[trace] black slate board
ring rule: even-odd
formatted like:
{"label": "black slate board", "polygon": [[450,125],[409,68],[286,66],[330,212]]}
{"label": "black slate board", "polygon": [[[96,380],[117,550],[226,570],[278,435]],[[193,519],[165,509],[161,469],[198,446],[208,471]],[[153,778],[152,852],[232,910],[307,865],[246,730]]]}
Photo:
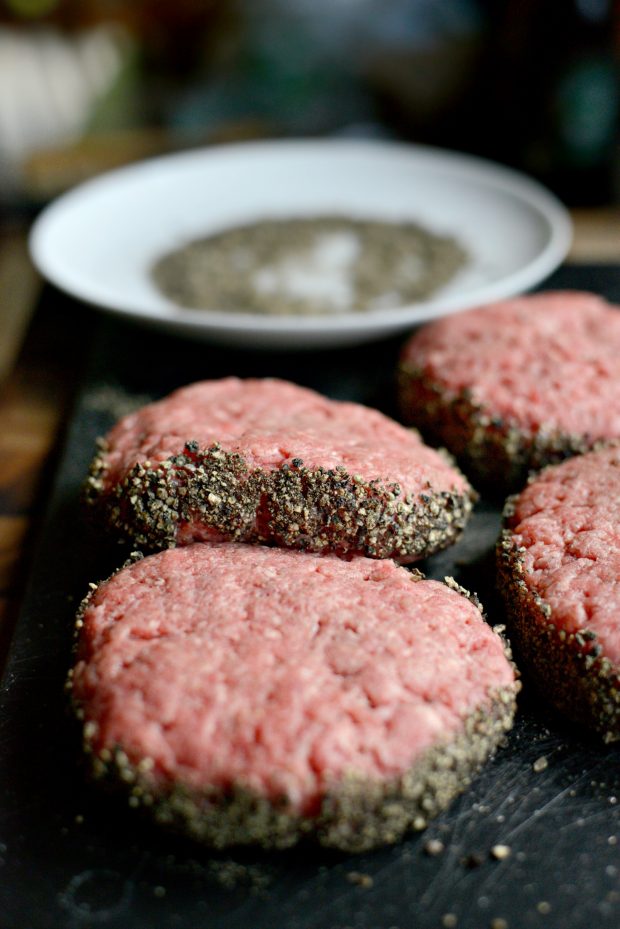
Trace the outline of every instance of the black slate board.
{"label": "black slate board", "polygon": [[[526,688],[517,725],[507,743],[464,796],[426,830],[396,846],[354,858],[305,848],[279,853],[243,852],[219,855],[159,831],[123,804],[86,783],[78,765],[78,736],[67,714],[63,683],[70,662],[74,611],[89,582],[105,576],[123,560],[126,550],[106,542],[82,523],[77,494],[97,437],[129,400],[158,396],[189,380],[228,374],[282,376],[316,388],[333,397],[357,400],[393,412],[392,372],[399,342],[387,341],[360,348],[316,353],[275,354],[229,351],[137,329],[107,318],[94,325],[92,351],[67,437],[22,612],[13,641],[0,698],[0,928],[5,929],[80,929],[103,926],[112,929],[268,929],[436,929],[456,918],[459,929],[483,929],[501,916],[512,929],[614,927],[620,924],[620,749],[602,747],[554,719]],[[494,593],[492,548],[499,528],[499,506],[483,500],[459,545],[421,565],[434,578],[449,574],[480,595],[493,621],[502,621]],[[547,286],[592,289],[620,302],[620,268],[568,267],[558,272]],[[434,858],[423,851],[428,838],[440,838],[446,849]],[[510,846],[510,857],[498,862],[489,855],[496,843]],[[538,772],[532,764],[543,756],[549,764]],[[47,302],[60,299],[48,291]]]}

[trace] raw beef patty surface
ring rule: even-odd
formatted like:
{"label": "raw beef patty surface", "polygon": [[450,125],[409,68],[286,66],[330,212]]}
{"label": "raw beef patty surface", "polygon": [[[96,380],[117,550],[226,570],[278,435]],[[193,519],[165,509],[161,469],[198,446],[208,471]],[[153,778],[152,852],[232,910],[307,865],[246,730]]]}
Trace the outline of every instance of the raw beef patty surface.
{"label": "raw beef patty surface", "polygon": [[577,292],[553,292],[514,299],[447,317],[420,330],[404,347],[400,367],[400,405],[405,420],[418,426],[429,438],[445,445],[460,461],[473,481],[517,489],[524,483],[528,471],[592,448],[597,441],[620,438],[620,310],[593,294]]}
{"label": "raw beef patty surface", "polygon": [[71,677],[73,702],[84,725],[85,743],[96,775],[111,777],[132,790],[132,803],[148,805],[157,818],[215,846],[253,842],[268,846],[286,846],[309,833],[324,844],[354,851],[397,840],[408,828],[421,828],[466,785],[512,723],[517,684],[501,638],[484,622],[479,609],[458,587],[426,580],[389,560],[350,558],[231,543],[201,543],[157,553],[122,569],[87,598],[80,615],[77,661]]}
{"label": "raw beef patty surface", "polygon": [[451,544],[459,535],[471,510],[473,493],[465,478],[440,454],[424,445],[417,433],[399,425],[377,411],[355,404],[330,400],[312,391],[284,381],[227,379],[193,384],[122,419],[108,434],[92,466],[88,484],[88,497],[117,532],[151,548],[207,540],[259,541],[317,551],[359,552],[369,556],[414,560]]}
{"label": "raw beef patty surface", "polygon": [[498,548],[500,579],[511,621],[511,638],[543,692],[560,710],[600,732],[607,742],[620,736],[620,447],[612,447],[582,455],[545,470],[506,506],[506,528]]}

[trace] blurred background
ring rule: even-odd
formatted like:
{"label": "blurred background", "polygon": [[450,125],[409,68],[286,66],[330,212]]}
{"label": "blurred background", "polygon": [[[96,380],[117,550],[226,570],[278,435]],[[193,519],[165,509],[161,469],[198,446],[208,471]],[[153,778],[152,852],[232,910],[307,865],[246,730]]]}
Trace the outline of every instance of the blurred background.
{"label": "blurred background", "polygon": [[147,155],[209,143],[264,137],[323,135],[394,138],[473,152],[514,166],[544,181],[571,207],[617,203],[620,193],[618,58],[620,54],[619,4],[606,0],[0,0],[0,205],[10,212],[31,211],[74,183],[97,172]]}

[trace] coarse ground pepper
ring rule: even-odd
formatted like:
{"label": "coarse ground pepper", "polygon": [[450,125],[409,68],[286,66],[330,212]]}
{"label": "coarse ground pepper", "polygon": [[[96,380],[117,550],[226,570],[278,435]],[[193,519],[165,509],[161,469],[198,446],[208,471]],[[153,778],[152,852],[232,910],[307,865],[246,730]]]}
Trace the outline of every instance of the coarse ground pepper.
{"label": "coarse ground pepper", "polygon": [[418,224],[355,219],[339,216],[319,216],[311,218],[268,219],[232,228],[185,244],[161,257],[152,268],[153,280],[165,296],[181,306],[196,309],[281,315],[319,315],[331,313],[387,309],[424,300],[446,283],[467,263],[467,253],[453,237],[436,234]]}

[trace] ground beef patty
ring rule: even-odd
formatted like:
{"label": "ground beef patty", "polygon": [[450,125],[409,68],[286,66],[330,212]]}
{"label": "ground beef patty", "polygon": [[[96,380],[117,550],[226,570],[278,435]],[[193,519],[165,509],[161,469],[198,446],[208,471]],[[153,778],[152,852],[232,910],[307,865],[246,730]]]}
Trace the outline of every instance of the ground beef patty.
{"label": "ground beef patty", "polygon": [[432,440],[444,444],[459,460],[474,482],[517,490],[524,482],[528,471],[590,449],[599,440],[620,438],[620,311],[590,293],[558,292],[518,298],[445,318],[417,332],[404,348],[400,365],[400,405],[406,421],[414,423]]}
{"label": "ground beef patty", "polygon": [[505,513],[506,527],[498,548],[499,576],[510,618],[511,639],[548,699],[566,714],[600,732],[607,742],[620,738],[620,447],[611,447],[586,454],[545,470],[517,497],[508,501]]}
{"label": "ground beef patty", "polygon": [[110,774],[131,790],[131,805],[146,804],[160,822],[179,827],[198,839],[217,846],[249,842],[284,848],[308,833],[326,845],[356,851],[397,840],[409,827],[420,828],[464,787],[512,723],[517,685],[500,637],[483,621],[479,608],[456,587],[425,580],[390,561],[377,561],[358,556],[350,560],[267,547],[228,543],[203,543],[161,552],[124,568],[88,597],[79,619],[78,659],[72,677],[72,693],[96,775]]}
{"label": "ground beef patty", "polygon": [[415,432],[404,428],[378,412],[356,404],[332,401],[314,392],[283,381],[227,379],[193,384],[121,420],[106,438],[92,466],[87,494],[117,531],[141,545],[156,547],[205,540],[261,541],[316,551],[361,552],[372,557],[394,557],[404,561],[423,557],[455,541],[471,512],[473,493],[465,478],[434,450],[425,446]]}

